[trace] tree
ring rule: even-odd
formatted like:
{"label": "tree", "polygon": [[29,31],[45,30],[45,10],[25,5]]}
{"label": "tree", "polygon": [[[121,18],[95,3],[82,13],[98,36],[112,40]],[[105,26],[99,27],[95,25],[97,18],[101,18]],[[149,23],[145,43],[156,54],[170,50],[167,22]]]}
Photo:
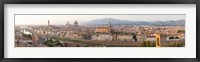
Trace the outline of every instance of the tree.
{"label": "tree", "polygon": [[24,33],[21,35],[27,38],[31,38],[32,40],[32,35],[30,34],[24,34]]}
{"label": "tree", "polygon": [[51,38],[49,41],[48,39],[45,43],[44,41],[44,44],[50,47],[61,45],[63,45],[59,42],[61,41],[55,40],[57,41],[53,41]]}
{"label": "tree", "polygon": [[179,39],[180,38],[176,36],[175,39]]}
{"label": "tree", "polygon": [[76,47],[80,47],[77,43]]}
{"label": "tree", "polygon": [[151,41],[146,41],[146,45],[147,47],[151,47],[150,42]]}
{"label": "tree", "polygon": [[185,33],[185,30],[178,30],[177,33]]}
{"label": "tree", "polygon": [[152,47],[156,47],[156,42],[153,42],[151,46]]}
{"label": "tree", "polygon": [[144,42],[146,41],[142,42],[141,47],[146,47],[146,42]]}
{"label": "tree", "polygon": [[170,37],[168,38],[170,39],[174,39],[174,37],[172,36]]}
{"label": "tree", "polygon": [[171,47],[183,47],[185,45],[184,42],[171,42],[173,43],[169,43],[168,46]]}
{"label": "tree", "polygon": [[155,41],[154,43],[152,43],[149,41],[143,41],[145,42],[141,42],[143,43],[139,46],[144,47],[155,47],[156,45]]}
{"label": "tree", "polygon": [[52,47],[53,47],[52,43],[51,42],[47,42],[47,46]]}

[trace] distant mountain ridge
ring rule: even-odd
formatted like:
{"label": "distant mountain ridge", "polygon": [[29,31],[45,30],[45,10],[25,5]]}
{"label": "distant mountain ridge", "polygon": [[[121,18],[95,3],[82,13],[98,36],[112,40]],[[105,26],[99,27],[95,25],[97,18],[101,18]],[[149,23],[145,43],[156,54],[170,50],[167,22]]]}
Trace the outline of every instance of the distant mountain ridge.
{"label": "distant mountain ridge", "polygon": [[178,25],[184,26],[185,24],[185,20],[176,20],[162,21],[138,21],[140,20],[136,21],[126,20],[122,20],[111,18],[103,18],[101,19],[95,19],[85,23],[86,24],[109,24],[107,23],[111,22],[111,24],[115,24],[128,25],[171,25],[169,26],[173,25],[177,26],[176,25],[180,26]]}

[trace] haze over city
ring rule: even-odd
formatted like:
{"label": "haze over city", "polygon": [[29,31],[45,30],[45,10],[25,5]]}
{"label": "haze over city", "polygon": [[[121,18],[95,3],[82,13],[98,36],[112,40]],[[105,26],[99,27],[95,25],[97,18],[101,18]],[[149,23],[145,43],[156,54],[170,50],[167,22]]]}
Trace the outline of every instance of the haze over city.
{"label": "haze over city", "polygon": [[186,15],[181,15],[182,14],[178,15],[15,15],[15,25],[47,25],[47,21],[50,20],[51,22],[51,24],[56,25],[64,25],[69,21],[70,24],[73,24],[76,19],[79,23],[80,24],[84,24],[82,23],[88,22],[95,19],[110,18],[112,18],[122,20],[138,21],[161,21],[176,20],[180,20],[185,19]]}

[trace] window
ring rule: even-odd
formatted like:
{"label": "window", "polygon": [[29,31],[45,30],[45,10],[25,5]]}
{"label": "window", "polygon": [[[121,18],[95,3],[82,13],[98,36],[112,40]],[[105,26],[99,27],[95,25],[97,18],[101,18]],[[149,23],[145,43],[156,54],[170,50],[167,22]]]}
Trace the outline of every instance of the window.
{"label": "window", "polygon": [[160,41],[158,37],[157,40],[157,46],[160,46],[160,42],[159,44]]}

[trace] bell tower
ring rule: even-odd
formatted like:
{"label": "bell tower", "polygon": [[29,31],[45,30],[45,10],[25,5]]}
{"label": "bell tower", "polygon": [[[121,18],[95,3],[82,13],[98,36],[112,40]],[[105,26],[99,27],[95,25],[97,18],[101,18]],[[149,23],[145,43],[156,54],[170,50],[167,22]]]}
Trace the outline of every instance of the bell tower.
{"label": "bell tower", "polygon": [[166,34],[156,34],[156,47],[165,47],[166,46],[166,42],[167,36]]}

